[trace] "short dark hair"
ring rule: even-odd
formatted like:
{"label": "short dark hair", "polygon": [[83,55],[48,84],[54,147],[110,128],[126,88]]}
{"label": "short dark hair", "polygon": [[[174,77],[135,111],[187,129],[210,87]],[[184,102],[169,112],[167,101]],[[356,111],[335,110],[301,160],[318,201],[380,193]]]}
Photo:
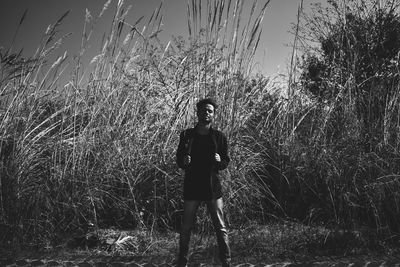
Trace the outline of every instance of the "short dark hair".
{"label": "short dark hair", "polygon": [[212,105],[214,108],[215,111],[218,107],[218,106],[215,101],[214,99],[210,98],[204,98],[206,99],[202,99],[197,102],[196,106],[198,110],[202,107],[208,104]]}

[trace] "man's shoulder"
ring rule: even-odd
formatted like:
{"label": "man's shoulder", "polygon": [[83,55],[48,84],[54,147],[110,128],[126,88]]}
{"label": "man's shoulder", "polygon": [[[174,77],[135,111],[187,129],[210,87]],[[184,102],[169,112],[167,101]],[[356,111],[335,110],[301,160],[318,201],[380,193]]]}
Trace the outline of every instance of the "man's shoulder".
{"label": "man's shoulder", "polygon": [[[195,128],[193,126],[192,128],[188,128],[180,131],[182,136],[193,136],[195,132]],[[212,128],[212,134],[217,137],[226,138],[226,137],[225,133],[220,130],[216,128]]]}
{"label": "man's shoulder", "polygon": [[194,128],[188,128],[180,131],[180,134],[184,136],[188,136],[193,135],[194,132]]}
{"label": "man's shoulder", "polygon": [[182,132],[191,133],[192,133],[196,130],[195,129],[193,126],[192,128],[188,128],[183,130]]}
{"label": "man's shoulder", "polygon": [[221,130],[213,128],[213,132],[215,136],[219,137],[226,138],[226,135]]}

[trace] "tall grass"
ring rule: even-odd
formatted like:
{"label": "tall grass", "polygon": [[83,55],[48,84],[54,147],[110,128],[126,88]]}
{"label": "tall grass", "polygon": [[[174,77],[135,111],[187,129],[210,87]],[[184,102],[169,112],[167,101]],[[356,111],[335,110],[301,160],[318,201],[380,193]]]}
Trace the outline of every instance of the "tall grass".
{"label": "tall grass", "polygon": [[[188,1],[189,42],[179,37],[163,45],[158,38],[162,23],[162,2],[143,27],[142,17],[132,24],[125,19],[128,11],[122,0],[114,5],[108,0],[98,16],[93,16],[87,9],[79,54],[72,61],[73,73],[66,86],[59,86],[60,77],[64,78],[69,56],[65,53],[49,66],[47,62],[66,36],[57,37],[58,29],[69,12],[48,28],[35,55],[26,59],[10,50],[2,50],[1,73],[2,110],[1,115],[1,223],[19,241],[37,243],[58,242],[64,233],[85,229],[90,222],[99,227],[113,225],[124,227],[175,228],[180,216],[182,177],[174,163],[179,131],[194,124],[194,103],[201,97],[213,95],[222,106],[218,114],[218,123],[231,139],[231,151],[234,161],[241,164],[240,169],[234,163],[226,174],[227,195],[232,222],[243,220],[245,216],[253,212],[249,207],[263,194],[263,189],[250,184],[249,176],[254,164],[252,157],[257,158],[241,139],[241,130],[252,115],[254,105],[263,100],[259,97],[267,90],[265,80],[263,86],[249,86],[250,63],[261,34],[261,23],[268,1],[264,5],[258,15],[254,17],[256,1],[246,25],[242,27],[242,8],[244,1],[206,1],[208,2],[195,1]],[[109,32],[103,39],[102,50],[91,61],[90,66],[84,66],[84,56],[97,22],[112,5],[115,9]],[[248,194],[253,187],[253,194]]]}
{"label": "tall grass", "polygon": [[[291,214],[308,221],[321,221],[337,226],[355,228],[363,226],[372,227],[389,235],[398,236],[397,204],[398,194],[398,144],[397,140],[398,114],[392,103],[398,103],[398,68],[391,64],[397,60],[398,55],[391,59],[392,63],[382,64],[386,51],[384,55],[368,50],[369,54],[365,53],[366,47],[380,46],[376,33],[383,24],[381,18],[390,13],[386,22],[395,23],[398,16],[399,7],[397,1],[332,1],[328,9],[316,5],[313,13],[303,15],[296,29],[300,29],[298,38],[299,46],[306,56],[315,55],[326,65],[326,69],[321,68],[321,82],[318,86],[325,95],[315,97],[308,89],[313,84],[297,83],[297,93],[288,100],[293,106],[287,110],[293,123],[289,128],[290,138],[280,141],[288,146],[281,146],[286,156],[284,172],[290,181],[282,188],[287,191],[288,208],[292,209]],[[332,55],[326,54],[330,44],[337,49]],[[370,59],[368,67],[362,64]],[[324,70],[331,75],[324,76]]]}
{"label": "tall grass", "polygon": [[[211,96],[219,102],[216,124],[229,138],[232,163],[224,173],[223,183],[228,223],[237,228],[251,220],[263,222],[272,218],[296,219],[306,223],[322,223],[337,227],[374,226],[394,234],[398,226],[398,170],[396,146],[385,144],[371,153],[363,153],[359,144],[361,121],[354,113],[354,97],[344,98],[353,85],[350,80],[345,86],[337,84],[340,94],[327,105],[310,98],[297,83],[291,84],[289,96],[282,93],[286,88],[275,79],[253,74],[252,61],[262,33],[262,20],[268,9],[269,1],[252,2],[250,10],[244,10],[244,0],[187,1],[188,38],[176,37],[164,44],[159,38],[163,17],[163,1],[148,19],[142,17],[133,22],[126,20],[130,8],[121,0],[117,2],[107,1],[99,15],[93,15],[87,10],[79,54],[72,59],[66,52],[50,64],[49,60],[66,37],[57,35],[68,12],[47,30],[35,54],[26,59],[11,49],[1,50],[0,95],[1,106],[0,121],[0,218],[5,240],[13,236],[16,242],[39,244],[57,243],[69,232],[86,231],[90,222],[99,227],[137,227],[149,230],[178,228],[182,209],[182,174],[175,165],[175,153],[180,130],[195,125],[194,105],[199,98]],[[114,16],[101,44],[101,51],[85,66],[85,54],[96,30],[96,24],[109,9],[114,9]],[[398,84],[394,94],[387,102],[385,120],[389,133],[398,128]],[[205,216],[199,216],[199,231],[208,231],[210,224]],[[72,76],[67,76],[68,63],[73,67]],[[69,83],[60,86],[66,76]]]}

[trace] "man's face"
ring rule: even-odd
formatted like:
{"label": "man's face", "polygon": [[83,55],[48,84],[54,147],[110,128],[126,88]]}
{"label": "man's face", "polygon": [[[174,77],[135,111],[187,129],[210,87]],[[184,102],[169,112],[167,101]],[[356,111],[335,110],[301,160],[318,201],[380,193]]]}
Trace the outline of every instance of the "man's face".
{"label": "man's face", "polygon": [[199,122],[205,123],[207,124],[212,122],[214,117],[214,106],[210,104],[205,104],[207,105],[203,105],[197,110],[197,114]]}

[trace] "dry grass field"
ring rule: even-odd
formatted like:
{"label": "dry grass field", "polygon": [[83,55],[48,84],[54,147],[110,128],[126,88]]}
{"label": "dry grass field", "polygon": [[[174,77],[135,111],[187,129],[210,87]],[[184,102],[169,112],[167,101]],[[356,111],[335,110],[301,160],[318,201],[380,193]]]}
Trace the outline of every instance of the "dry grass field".
{"label": "dry grass field", "polygon": [[[249,16],[242,17],[242,0],[188,1],[188,38],[177,37],[164,44],[157,37],[161,30],[163,1],[143,28],[139,18],[137,22],[126,21],[125,2],[119,0],[108,32],[101,44],[102,49],[87,66],[83,64],[87,47],[96,40],[91,39],[96,23],[109,7],[109,0],[98,15],[87,14],[79,54],[74,56],[66,54],[52,60],[66,36],[58,36],[68,12],[46,30],[35,54],[27,58],[10,47],[0,49],[0,244],[18,252],[23,248],[48,249],[64,248],[71,238],[95,232],[98,239],[104,238],[98,231],[138,231],[129,250],[142,255],[158,252],[168,254],[175,250],[182,211],[182,175],[175,164],[175,154],[180,130],[193,125],[195,114],[193,107],[198,99],[207,96],[214,97],[220,105],[215,123],[229,138],[232,163],[224,173],[223,181],[227,220],[232,232],[232,247],[237,257],[307,257],[313,253],[330,254],[367,253],[371,250],[389,253],[398,246],[400,221],[399,197],[400,99],[399,74],[400,26],[399,5],[395,0],[377,1],[331,1],[328,9],[316,8],[312,14],[299,14],[299,22],[294,28],[295,49],[305,53],[291,68],[285,84],[276,77],[265,77],[252,71],[252,62],[262,31],[261,23],[270,1],[255,2]],[[206,259],[215,254],[209,220],[202,209],[198,217],[194,244]],[[116,248],[102,248],[105,253],[117,253]],[[18,27],[24,24],[23,16]]]}

